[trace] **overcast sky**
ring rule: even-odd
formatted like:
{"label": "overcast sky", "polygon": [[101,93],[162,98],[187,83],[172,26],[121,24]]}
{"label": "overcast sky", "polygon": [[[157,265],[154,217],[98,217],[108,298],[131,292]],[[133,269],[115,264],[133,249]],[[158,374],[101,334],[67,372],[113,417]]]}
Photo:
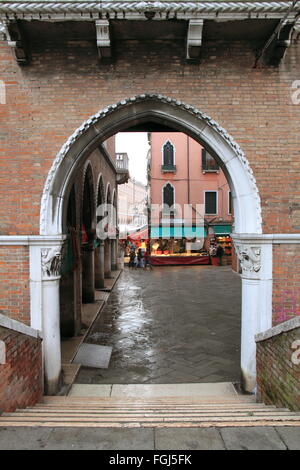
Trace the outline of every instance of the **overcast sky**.
{"label": "overcast sky", "polygon": [[147,153],[149,148],[147,136],[147,132],[121,132],[116,135],[116,152],[126,152],[129,157],[129,169],[130,177],[135,179],[145,184],[147,183],[146,170],[147,172]]}

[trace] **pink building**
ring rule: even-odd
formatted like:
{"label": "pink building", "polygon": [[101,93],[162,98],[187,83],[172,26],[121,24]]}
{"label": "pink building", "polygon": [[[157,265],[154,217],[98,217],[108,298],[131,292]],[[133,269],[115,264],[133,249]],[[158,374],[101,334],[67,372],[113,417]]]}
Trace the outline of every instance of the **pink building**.
{"label": "pink building", "polygon": [[[231,194],[225,175],[213,157],[198,143],[183,133],[170,132],[156,133],[150,134],[151,148],[148,163],[148,176],[150,192],[149,199],[152,208],[150,217],[151,233],[151,239],[178,238],[183,237],[189,239],[204,239],[209,233],[225,237],[230,234],[232,221]],[[166,209],[173,206],[171,212]]]}

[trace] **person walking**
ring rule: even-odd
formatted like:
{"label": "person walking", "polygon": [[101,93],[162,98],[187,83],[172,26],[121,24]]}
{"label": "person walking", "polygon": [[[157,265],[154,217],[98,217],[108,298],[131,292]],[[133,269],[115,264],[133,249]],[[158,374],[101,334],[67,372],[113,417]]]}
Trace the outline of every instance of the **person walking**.
{"label": "person walking", "polygon": [[219,261],[219,265],[222,266],[223,262],[224,249],[223,248],[220,244],[218,244],[216,252],[216,256],[218,257]]}
{"label": "person walking", "polygon": [[129,264],[128,266],[130,267],[134,267],[135,261],[135,250],[131,249],[133,250],[130,251]]}

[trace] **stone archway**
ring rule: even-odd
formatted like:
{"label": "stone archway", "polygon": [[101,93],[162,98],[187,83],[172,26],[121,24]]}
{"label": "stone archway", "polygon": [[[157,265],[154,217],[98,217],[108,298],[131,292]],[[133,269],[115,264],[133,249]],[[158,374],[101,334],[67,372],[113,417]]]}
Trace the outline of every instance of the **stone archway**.
{"label": "stone archway", "polygon": [[[254,391],[256,375],[255,343],[254,335],[271,327],[272,279],[272,252],[270,244],[261,243],[262,225],[260,199],[254,176],[247,160],[239,146],[227,132],[215,121],[200,111],[180,101],[159,95],[146,94],[123,100],[100,111],[83,123],[64,144],[57,156],[48,175],[43,194],[41,206],[40,229],[41,235],[59,237],[63,236],[63,223],[66,209],[64,201],[67,199],[76,171],[98,144],[118,132],[142,123],[155,122],[185,133],[207,148],[216,159],[226,175],[232,193],[235,219],[232,235],[242,267],[242,312],[241,369],[244,388],[248,391]],[[58,376],[60,369],[60,364],[58,363],[52,368]],[[47,379],[55,382],[55,376]],[[45,349],[45,357],[50,354]]]}

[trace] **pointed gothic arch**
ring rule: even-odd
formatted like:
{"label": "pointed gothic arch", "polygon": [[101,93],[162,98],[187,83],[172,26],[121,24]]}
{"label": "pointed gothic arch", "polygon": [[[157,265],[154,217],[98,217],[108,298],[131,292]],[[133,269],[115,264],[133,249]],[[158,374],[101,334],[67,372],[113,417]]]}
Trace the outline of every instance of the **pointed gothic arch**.
{"label": "pointed gothic arch", "polygon": [[167,140],[164,144],[162,148],[162,165],[168,166],[171,167],[175,165],[175,147],[171,142],[170,140]]}
{"label": "pointed gothic arch", "polygon": [[235,218],[232,235],[242,267],[242,315],[241,366],[244,385],[246,390],[251,391],[255,385],[255,334],[271,327],[272,311],[272,255],[271,246],[259,242],[262,229],[261,207],[259,193],[253,173],[243,152],[227,131],[211,118],[194,107],[177,100],[157,94],[144,94],[123,100],[100,111],[86,121],[70,136],[57,155],[49,172],[44,188],[41,204],[40,229],[41,235],[59,237],[64,233],[63,216],[71,184],[78,169],[88,158],[91,152],[102,142],[116,133],[139,124],[155,123],[170,127],[179,132],[183,132],[201,144],[216,160],[226,175],[231,191]]}

